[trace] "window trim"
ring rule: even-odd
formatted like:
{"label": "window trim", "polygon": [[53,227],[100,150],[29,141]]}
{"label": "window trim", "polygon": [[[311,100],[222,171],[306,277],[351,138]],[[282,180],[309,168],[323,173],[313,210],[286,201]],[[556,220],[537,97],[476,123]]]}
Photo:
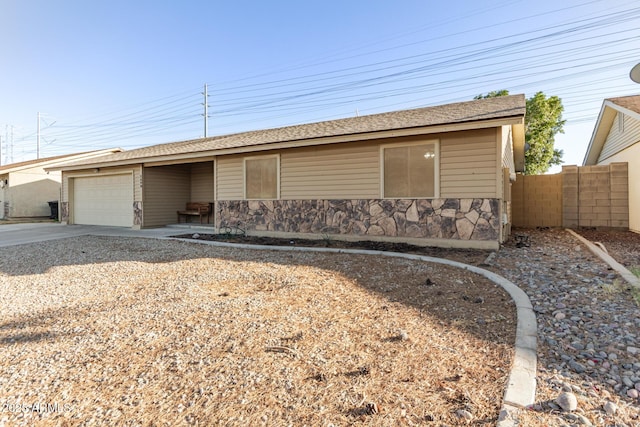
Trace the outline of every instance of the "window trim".
{"label": "window trim", "polygon": [[[267,155],[260,155],[243,157],[243,200],[280,200],[280,154],[269,154]],[[261,160],[268,159],[271,158],[276,158],[276,198],[265,198],[267,199],[259,198],[248,198],[247,195],[247,166],[246,168],[247,161],[256,160]]]}
{"label": "window trim", "polygon": [[415,146],[429,144],[433,144],[435,153],[434,164],[434,195],[431,197],[427,197],[427,199],[435,199],[440,198],[440,139],[431,139],[429,140],[401,143],[395,143],[381,144],[379,147],[380,169],[380,195],[381,199],[389,199],[393,200],[400,199],[416,199],[420,197],[386,197],[384,190],[385,181],[384,180],[385,173],[384,162],[384,150],[388,148],[399,148],[411,146]]}

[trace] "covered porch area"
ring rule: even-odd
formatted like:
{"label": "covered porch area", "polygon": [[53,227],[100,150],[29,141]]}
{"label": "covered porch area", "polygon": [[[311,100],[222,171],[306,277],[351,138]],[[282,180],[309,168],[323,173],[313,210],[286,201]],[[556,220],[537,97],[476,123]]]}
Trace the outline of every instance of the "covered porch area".
{"label": "covered porch area", "polygon": [[[157,227],[177,224],[181,222],[184,227],[196,226],[209,228],[213,229],[215,222],[215,211],[214,207],[215,195],[215,167],[213,158],[205,161],[174,164],[152,165],[144,165],[142,170],[143,210],[143,227]],[[188,204],[196,204],[204,209],[199,214],[192,214],[194,206]],[[178,215],[179,211],[186,214]]]}

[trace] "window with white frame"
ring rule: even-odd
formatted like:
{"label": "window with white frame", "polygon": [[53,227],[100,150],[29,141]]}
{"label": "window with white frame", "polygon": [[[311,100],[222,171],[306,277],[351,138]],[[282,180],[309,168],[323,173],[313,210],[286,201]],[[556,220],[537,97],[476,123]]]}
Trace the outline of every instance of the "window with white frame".
{"label": "window with white frame", "polygon": [[244,159],[244,169],[245,199],[279,199],[279,155],[264,156],[250,157]]}
{"label": "window with white frame", "polygon": [[396,144],[381,147],[381,161],[383,173],[382,186],[383,198],[429,198],[438,197],[438,171],[439,157],[437,140],[400,145]]}

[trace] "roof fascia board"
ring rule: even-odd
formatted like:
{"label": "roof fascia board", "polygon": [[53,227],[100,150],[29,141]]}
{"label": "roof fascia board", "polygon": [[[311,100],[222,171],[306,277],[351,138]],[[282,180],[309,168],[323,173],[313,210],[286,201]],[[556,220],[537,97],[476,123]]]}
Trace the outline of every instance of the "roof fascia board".
{"label": "roof fascia board", "polygon": [[616,112],[622,113],[640,121],[640,113],[628,109],[610,100],[604,100],[601,110],[595,125],[594,130],[583,161],[583,165],[593,165],[597,163],[599,157],[616,114]]}
{"label": "roof fascia board", "polygon": [[53,166],[48,167],[45,165],[54,165],[83,159],[84,158],[90,159],[91,158],[123,151],[122,149],[107,149],[103,150],[81,154],[71,154],[71,155],[55,159],[40,161],[42,162],[35,161],[32,163],[1,171],[0,173],[5,174],[17,172],[21,170],[36,168],[41,167],[46,171],[50,171]]}
{"label": "roof fascia board", "polygon": [[640,121],[640,113],[638,113],[632,110],[630,110],[611,101],[606,100],[607,105],[616,110],[635,119]]}
{"label": "roof fascia board", "polygon": [[614,120],[617,108],[615,106],[612,102],[605,100],[602,106],[599,114],[588,146],[583,161],[583,166],[596,164]]}
{"label": "roof fascia board", "polygon": [[524,118],[520,115],[487,120],[401,129],[390,130],[314,138],[236,147],[216,149],[170,155],[161,155],[119,160],[111,162],[99,162],[67,167],[53,168],[51,170],[77,170],[100,167],[106,167],[125,166],[135,164],[153,165],[165,162],[188,163],[183,160],[194,160],[205,161],[210,157],[264,151],[341,143],[362,141],[397,137],[421,135],[496,127],[504,125],[515,125],[524,123]]}

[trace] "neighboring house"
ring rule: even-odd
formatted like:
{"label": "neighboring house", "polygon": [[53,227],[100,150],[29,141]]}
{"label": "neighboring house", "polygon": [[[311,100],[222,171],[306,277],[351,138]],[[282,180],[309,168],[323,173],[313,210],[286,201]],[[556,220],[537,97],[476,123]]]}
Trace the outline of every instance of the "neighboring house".
{"label": "neighboring house", "polygon": [[176,222],[176,211],[185,209],[186,202],[210,202],[214,208],[213,221],[218,228],[238,225],[249,233],[275,236],[398,241],[424,245],[497,248],[510,232],[510,182],[524,167],[524,129],[525,99],[522,94],[445,105],[242,133],[159,145],[118,153],[98,159],[71,163],[53,169],[63,171],[62,221],[71,224],[97,224],[139,228],[168,225]]}
{"label": "neighboring house", "polygon": [[39,159],[0,166],[0,219],[22,217],[39,217],[50,216],[51,212],[48,201],[59,201],[61,186],[61,171],[45,171],[45,168],[51,167],[72,161],[86,160],[121,151],[121,149],[108,149]]}
{"label": "neighboring house", "polygon": [[584,160],[582,165],[606,165],[617,162],[628,162],[628,175],[629,229],[640,233],[640,95],[616,98],[605,99],[595,126]]}

